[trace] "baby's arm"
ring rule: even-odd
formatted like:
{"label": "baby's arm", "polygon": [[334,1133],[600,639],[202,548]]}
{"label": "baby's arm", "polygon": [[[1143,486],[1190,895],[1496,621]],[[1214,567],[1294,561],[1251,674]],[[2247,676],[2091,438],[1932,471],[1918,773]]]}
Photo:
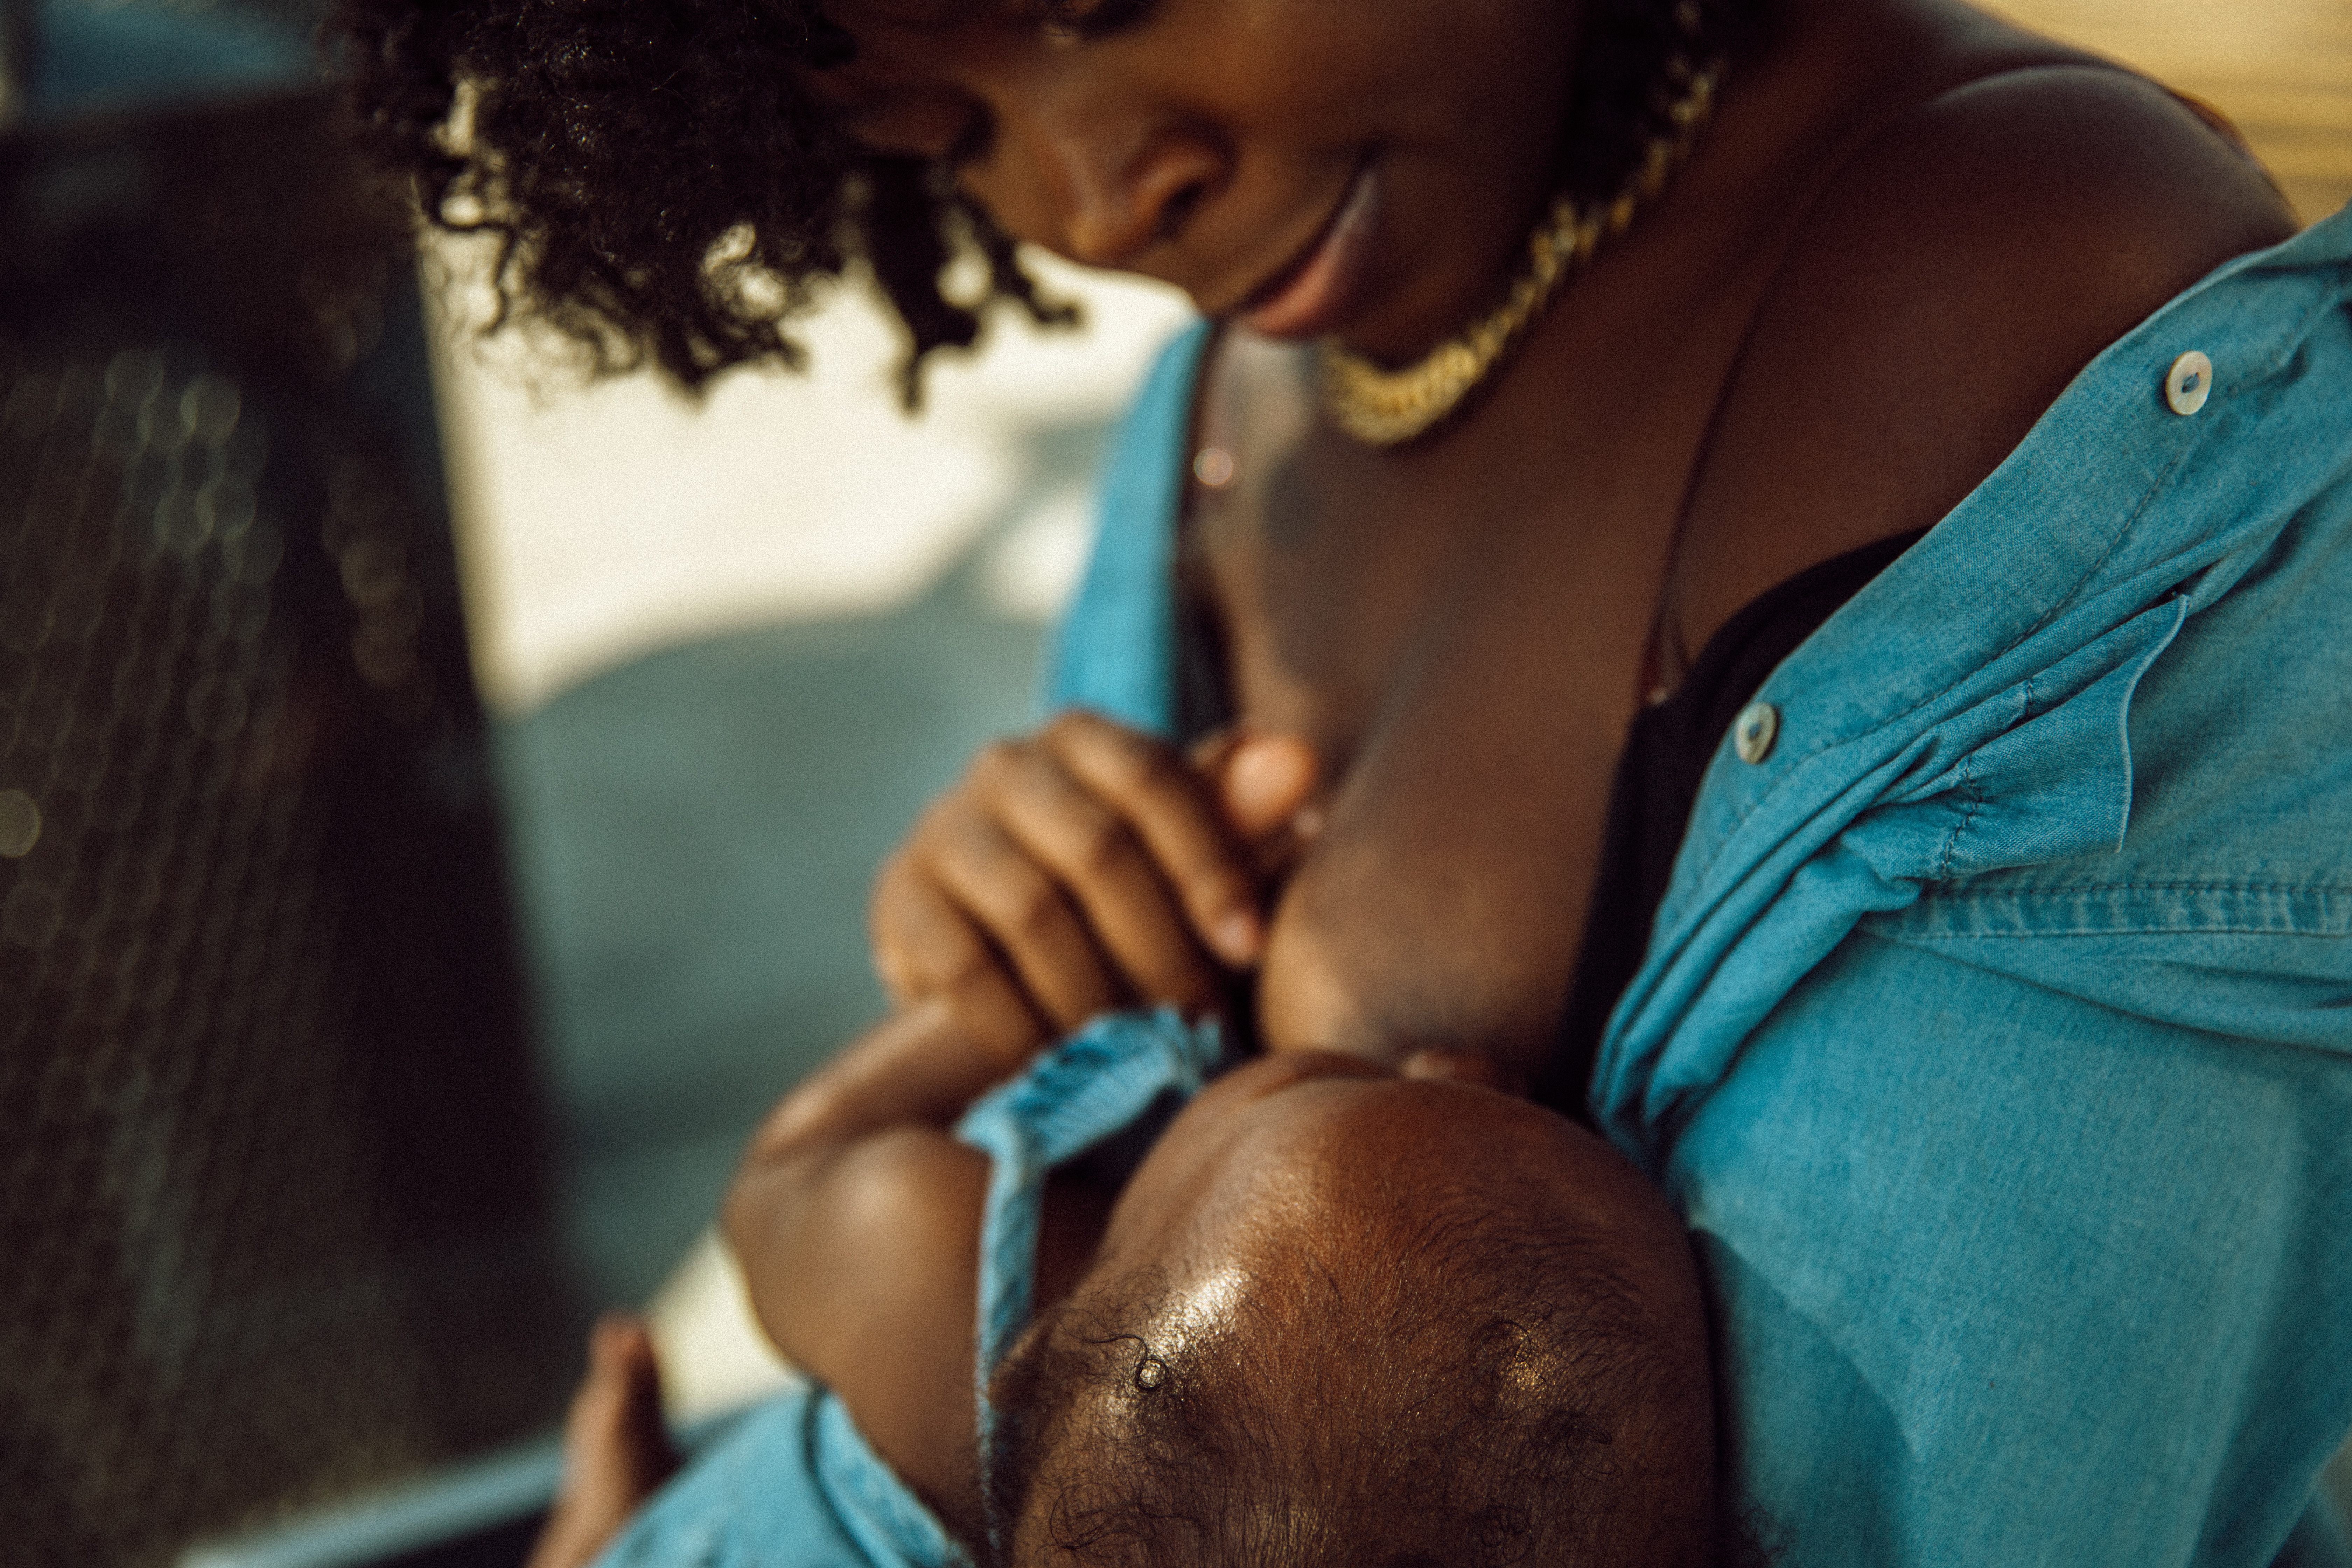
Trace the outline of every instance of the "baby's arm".
{"label": "baby's arm", "polygon": [[[944,1005],[924,1003],[893,1016],[841,1053],[776,1105],[753,1138],[725,1204],[721,1221],[746,1273],[754,1316],[785,1355],[843,1398],[871,1443],[954,1529],[970,1530],[978,1510],[971,1357],[978,1226],[988,1172],[985,1157],[948,1136],[961,1109],[1016,1065],[985,1055],[951,1026]],[[676,1461],[663,1432],[650,1345],[640,1324],[601,1326],[592,1344],[591,1369],[567,1422],[565,1483],[530,1568],[579,1568],[596,1560]]]}
{"label": "baby's arm", "polygon": [[744,1269],[755,1316],[783,1355],[843,1398],[874,1447],[954,1526],[968,1526],[978,1507],[972,1352],[979,1226],[989,1171],[986,1156],[953,1140],[950,1130],[969,1103],[1021,1065],[983,1050],[955,1025],[945,1005],[920,1002],[879,1024],[784,1098],[755,1134],[723,1207],[723,1226]]}
{"label": "baby's arm", "polygon": [[[1025,1065],[1025,1057],[992,1053],[962,1030],[944,1000],[919,1003],[887,1018],[785,1097],[754,1135],[723,1207],[722,1223],[745,1274],[754,1316],[786,1359],[840,1396],[874,1448],[966,1540],[981,1528],[973,1357],[979,1236],[990,1165],[984,1154],[953,1139],[951,1129],[971,1102]],[[1040,1292],[1062,1290],[1090,1261],[1112,1195],[1067,1182],[1050,1182],[1041,1216],[1037,1273]]]}

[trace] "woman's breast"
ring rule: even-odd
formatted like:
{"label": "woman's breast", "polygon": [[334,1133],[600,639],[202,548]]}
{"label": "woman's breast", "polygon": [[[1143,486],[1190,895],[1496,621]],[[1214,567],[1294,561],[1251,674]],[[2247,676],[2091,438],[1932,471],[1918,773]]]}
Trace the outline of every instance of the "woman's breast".
{"label": "woman's breast", "polygon": [[1548,1050],[1575,969],[1615,765],[1637,702],[1686,467],[1683,453],[1622,438],[1608,416],[1543,425],[1548,438],[1534,444],[1474,433],[1397,458],[1380,456],[1311,428],[1278,363],[1251,384],[1245,362],[1203,411],[1204,437],[1239,454],[1233,483],[1193,495],[1183,543],[1189,582],[1207,613],[1236,721],[1245,728],[1302,734],[1318,750],[1333,784],[1322,835],[1280,891],[1258,986],[1258,1026],[1268,1047],[1335,1048],[1390,1060],[1425,1046],[1484,1048],[1526,1066]]}
{"label": "woman's breast", "polygon": [[[1566,886],[1552,898],[1496,896],[1493,868],[1465,867],[1462,875],[1436,882],[1390,874],[1372,880],[1317,866],[1301,874],[1281,903],[1255,995],[1260,1037],[1267,1049],[1337,1049],[1394,1065],[1419,1049],[1434,1047],[1484,1051],[1531,1079],[1541,1066],[1566,996],[1581,922]],[[1467,897],[1464,882],[1483,876],[1488,884]]]}
{"label": "woman's breast", "polygon": [[1612,780],[1628,721],[1630,679],[1604,696],[1600,683],[1531,649],[1504,668],[1424,668],[1350,744],[1326,742],[1346,758],[1319,836],[1280,889],[1257,989],[1258,1026],[1268,1048],[1336,1048],[1392,1063],[1425,1046],[1483,1049],[1532,1076],[1551,1045],[1583,937]]}

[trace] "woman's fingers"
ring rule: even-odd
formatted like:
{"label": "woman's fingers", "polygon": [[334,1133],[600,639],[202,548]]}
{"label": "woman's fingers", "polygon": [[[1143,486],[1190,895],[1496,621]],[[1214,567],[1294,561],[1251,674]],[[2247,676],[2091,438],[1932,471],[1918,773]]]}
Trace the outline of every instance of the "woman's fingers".
{"label": "woman's fingers", "polygon": [[900,1004],[944,995],[966,1032],[1010,1061],[1108,1009],[1138,1002],[1210,1008],[1223,991],[1217,960],[1238,969],[1257,961],[1264,941],[1257,860],[1277,869],[1295,858],[1301,806],[1318,787],[1314,753],[1294,736],[1226,740],[1186,758],[1164,744],[1096,714],[1065,714],[1034,737],[1001,742],[982,751],[961,782],[931,807],[877,880],[872,925],[877,967]]}
{"label": "woman's fingers", "polygon": [[1319,784],[1319,762],[1312,747],[1301,736],[1281,733],[1239,735],[1223,748],[1208,771],[1212,787],[1233,831],[1246,842],[1293,827],[1299,814],[1309,806]]}
{"label": "woman's fingers", "polygon": [[1041,737],[1075,779],[1131,825],[1202,944],[1231,966],[1241,967],[1255,963],[1262,951],[1265,929],[1254,879],[1196,773],[1170,748],[1097,715],[1076,710],[1055,719]]}
{"label": "woman's fingers", "polygon": [[1024,990],[1058,1033],[1076,1027],[1087,1019],[1118,1004],[1123,990],[1097,947],[1069,890],[1006,818],[1018,813],[1017,798],[999,795],[999,816],[960,816],[939,835],[934,861],[941,890],[977,921],[1013,966]]}
{"label": "woman's fingers", "polygon": [[1194,743],[1188,762],[1203,781],[1229,833],[1238,841],[1259,888],[1272,888],[1285,880],[1323,830],[1325,816],[1320,758],[1305,738],[1286,732],[1247,733],[1227,729]]}
{"label": "woman's fingers", "polygon": [[877,879],[872,918],[876,964],[885,984],[902,1006],[930,998],[944,1001],[961,1028],[997,1059],[1014,1064],[1052,1037],[1052,1031],[1031,1001],[1003,953],[973,919],[941,889],[910,848],[891,858]]}
{"label": "woman's fingers", "polygon": [[1219,979],[1142,837],[1129,820],[1078,784],[1050,753],[1034,752],[1023,755],[1001,794],[1006,828],[1014,839],[1078,901],[1095,944],[1123,981],[1126,994],[1197,1010],[1216,998]]}
{"label": "woman's fingers", "polygon": [[1262,886],[1273,886],[1286,878],[1321,831],[1324,818],[1320,759],[1302,737],[1279,732],[1234,737],[1208,761],[1202,772],[1228,825],[1246,847],[1253,871]]}
{"label": "woman's fingers", "polygon": [[600,1321],[591,1336],[589,1368],[567,1417],[564,1439],[564,1475],[561,1490],[530,1560],[528,1568],[582,1568],[593,1562],[641,1505],[677,1468],[679,1461],[664,1426],[658,1373],[650,1339],[641,1321],[617,1312]]}

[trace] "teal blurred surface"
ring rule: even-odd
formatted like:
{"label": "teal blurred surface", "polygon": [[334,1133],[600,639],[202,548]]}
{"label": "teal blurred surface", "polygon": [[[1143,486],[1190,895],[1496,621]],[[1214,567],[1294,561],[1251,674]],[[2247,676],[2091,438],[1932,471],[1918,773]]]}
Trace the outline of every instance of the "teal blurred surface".
{"label": "teal blurred surface", "polygon": [[163,3],[157,0],[42,0],[31,8],[33,43],[26,108],[35,121],[95,112],[112,112],[309,87],[324,76],[306,27],[292,17],[232,5]]}
{"label": "teal blurred surface", "polygon": [[743,1139],[774,1098],[878,1012],[883,999],[866,954],[865,908],[872,871],[931,795],[953,780],[975,747],[1025,722],[1042,638],[1039,627],[990,613],[964,569],[917,602],[889,615],[776,626],[662,651],[585,682],[503,729],[500,744],[525,921],[540,978],[541,1056],[561,1139],[565,1228],[584,1288],[597,1303],[641,1302],[709,1220]]}

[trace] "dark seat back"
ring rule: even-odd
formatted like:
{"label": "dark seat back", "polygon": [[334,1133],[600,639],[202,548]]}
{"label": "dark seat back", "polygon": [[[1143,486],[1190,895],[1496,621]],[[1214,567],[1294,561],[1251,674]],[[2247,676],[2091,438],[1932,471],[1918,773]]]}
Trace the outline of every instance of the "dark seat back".
{"label": "dark seat back", "polygon": [[26,1567],[163,1563],[184,1542],[511,1438],[555,1416],[578,1342],[554,1240],[496,802],[462,628],[417,301],[403,235],[344,156],[324,94],[295,94],[0,134],[0,1558]]}

